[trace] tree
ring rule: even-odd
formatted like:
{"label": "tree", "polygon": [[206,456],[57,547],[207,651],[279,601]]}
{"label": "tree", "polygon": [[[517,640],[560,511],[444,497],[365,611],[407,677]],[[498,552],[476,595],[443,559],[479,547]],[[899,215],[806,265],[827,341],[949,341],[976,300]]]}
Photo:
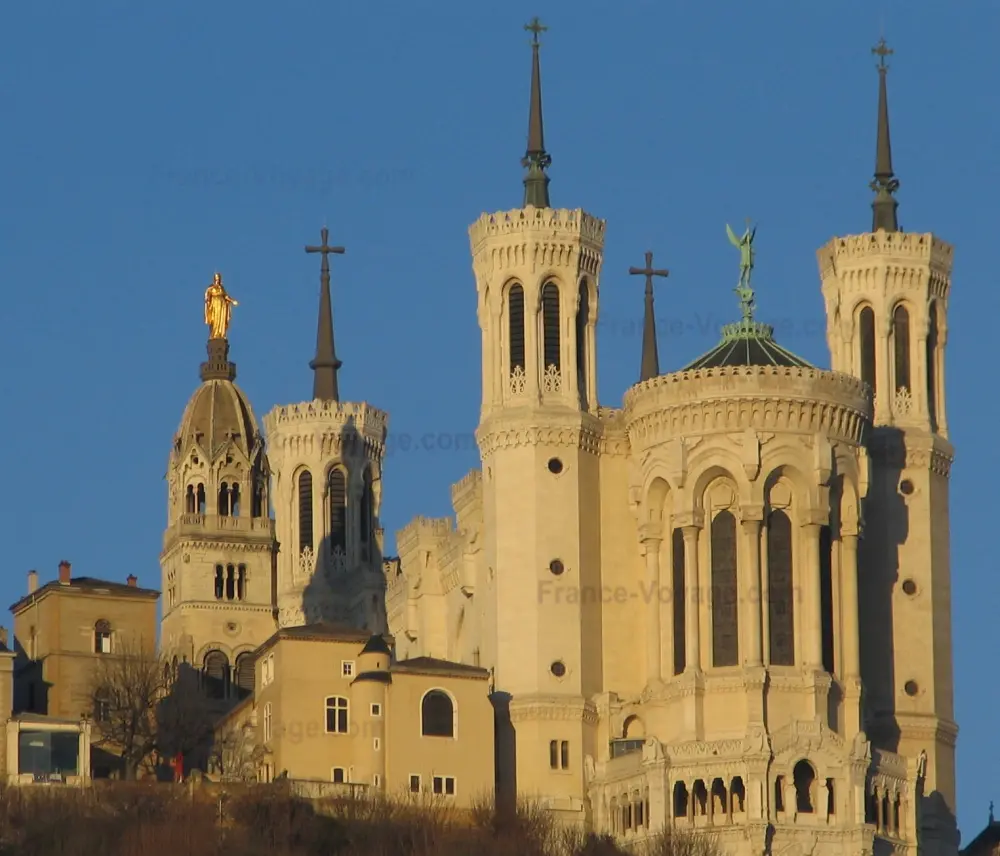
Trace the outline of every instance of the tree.
{"label": "tree", "polygon": [[254,782],[257,777],[257,766],[262,754],[263,747],[256,745],[253,726],[249,720],[241,717],[227,724],[217,736],[213,747],[212,762],[221,775],[222,781],[237,782]]}
{"label": "tree", "polygon": [[190,668],[179,674],[142,641],[122,640],[114,654],[101,657],[95,670],[90,689],[91,708],[99,733],[98,743],[115,750],[121,755],[125,779],[135,779],[141,766],[157,753],[169,757],[195,749],[209,738],[212,732],[212,711],[198,688],[196,675]]}

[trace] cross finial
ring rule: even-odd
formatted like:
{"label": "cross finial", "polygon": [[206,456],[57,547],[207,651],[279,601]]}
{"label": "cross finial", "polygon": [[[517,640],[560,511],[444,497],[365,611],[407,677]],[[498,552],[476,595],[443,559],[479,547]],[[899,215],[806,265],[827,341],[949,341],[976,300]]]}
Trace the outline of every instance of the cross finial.
{"label": "cross finial", "polygon": [[995,823],[994,814],[994,802],[991,800],[989,804],[989,820],[990,824]]}
{"label": "cross finial", "polygon": [[669,277],[669,270],[652,268],[653,254],[650,250],[645,255],[645,264],[643,268],[629,267],[629,275],[642,275],[646,276],[644,319],[643,331],[640,382],[648,380],[659,375],[658,357],[653,299],[653,277]]}
{"label": "cross finial", "polygon": [[886,58],[894,53],[892,49],[888,47],[885,39],[883,36],[877,45],[872,48],[872,53],[879,57],[878,67],[880,71],[885,71],[888,67]]}
{"label": "cross finial", "polygon": [[331,254],[345,254],[345,248],[341,246],[329,246],[329,230],[324,226],[321,230],[321,242],[319,246],[305,246],[306,253],[320,253],[322,257],[321,270],[320,306],[319,311],[316,356],[310,365],[314,372],[314,399],[325,401],[339,401],[339,393],[337,371],[342,364],[337,358],[335,352],[330,285],[330,277],[328,257]]}
{"label": "cross finial", "polygon": [[524,29],[532,33],[533,37],[532,44],[539,45],[539,41],[538,37],[541,32],[547,31],[547,26],[541,24],[540,20],[536,15],[529,24],[524,25]]}

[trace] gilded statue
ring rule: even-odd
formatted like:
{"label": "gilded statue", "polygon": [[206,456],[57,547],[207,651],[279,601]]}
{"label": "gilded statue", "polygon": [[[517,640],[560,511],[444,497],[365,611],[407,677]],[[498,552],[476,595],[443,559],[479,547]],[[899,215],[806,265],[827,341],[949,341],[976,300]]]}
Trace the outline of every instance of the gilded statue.
{"label": "gilded statue", "polygon": [[212,283],[205,291],[205,322],[210,328],[210,339],[225,339],[230,324],[233,306],[240,304],[228,294],[223,285],[221,274],[216,272]]}

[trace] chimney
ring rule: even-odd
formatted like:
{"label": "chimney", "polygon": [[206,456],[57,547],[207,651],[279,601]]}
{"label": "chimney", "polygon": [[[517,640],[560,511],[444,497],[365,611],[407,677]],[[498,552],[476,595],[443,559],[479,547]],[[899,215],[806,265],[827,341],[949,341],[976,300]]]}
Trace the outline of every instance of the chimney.
{"label": "chimney", "polygon": [[0,626],[0,644],[3,648],[7,648],[9,640],[8,635],[8,631],[6,627]]}
{"label": "chimney", "polygon": [[59,565],[59,583],[62,585],[69,585],[71,580],[71,565],[68,561],[62,560]]}
{"label": "chimney", "polygon": [[127,578],[127,585],[131,587],[137,587],[137,578],[134,574],[129,574]]}
{"label": "chimney", "polygon": [[38,588],[38,574],[36,570],[30,570],[27,575],[28,579],[28,594],[33,594]]}

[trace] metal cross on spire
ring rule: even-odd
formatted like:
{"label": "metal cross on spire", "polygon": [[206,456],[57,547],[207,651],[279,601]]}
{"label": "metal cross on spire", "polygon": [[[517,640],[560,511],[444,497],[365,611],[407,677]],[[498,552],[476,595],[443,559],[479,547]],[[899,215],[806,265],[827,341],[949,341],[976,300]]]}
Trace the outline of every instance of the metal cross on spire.
{"label": "metal cross on spire", "polygon": [[894,51],[888,47],[885,39],[883,36],[877,45],[872,48],[872,53],[879,57],[878,67],[880,71],[888,70],[888,66],[886,60],[887,57],[893,55]]}
{"label": "metal cross on spire", "polygon": [[314,400],[331,401],[339,401],[337,372],[343,363],[336,358],[332,314],[332,304],[330,291],[329,254],[345,254],[345,248],[341,246],[329,246],[329,230],[324,226],[321,231],[321,245],[307,245],[305,249],[306,253],[320,253],[322,257],[321,268],[321,288],[318,325],[316,355],[310,366],[314,373]]}
{"label": "metal cross on spire", "polygon": [[540,20],[536,15],[530,23],[524,25],[524,29],[532,33],[533,37],[532,44],[535,45],[539,44],[539,34],[543,32],[547,31],[548,27],[541,24]]}
{"label": "metal cross on spire", "polygon": [[645,266],[641,268],[633,266],[629,268],[629,275],[642,275],[646,276],[644,317],[640,382],[648,380],[659,375],[658,352],[656,337],[655,320],[653,301],[653,278],[657,276],[666,278],[670,272],[666,269],[653,269],[653,253],[649,250],[645,255]]}

